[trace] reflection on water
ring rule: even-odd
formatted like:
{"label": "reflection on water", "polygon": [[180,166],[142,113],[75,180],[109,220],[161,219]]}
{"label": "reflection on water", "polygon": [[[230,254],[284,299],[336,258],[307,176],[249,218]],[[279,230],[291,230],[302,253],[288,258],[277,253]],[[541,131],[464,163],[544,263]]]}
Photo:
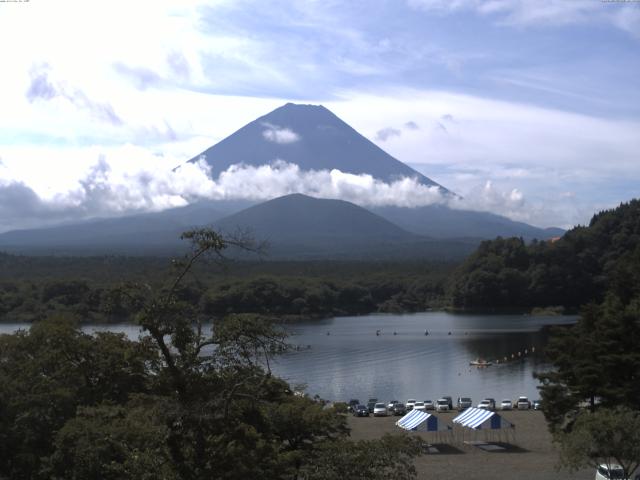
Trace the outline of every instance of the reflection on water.
{"label": "reflection on water", "polygon": [[[308,385],[308,392],[332,400],[365,399],[372,397],[388,400],[397,399],[403,401],[410,397],[434,400],[442,395],[459,396],[471,396],[476,403],[485,397],[512,398],[522,394],[537,399],[536,381],[531,374],[545,368],[539,353],[546,342],[546,333],[540,330],[544,325],[575,322],[575,317],[545,317],[510,315],[454,315],[441,312],[427,312],[408,315],[373,315],[357,317],[342,317],[319,322],[299,324],[292,328],[291,343],[301,346],[300,350],[284,355],[277,360],[273,371],[294,384],[303,383]],[[501,362],[481,369],[469,366],[469,362],[477,358]]]}
{"label": "reflection on water", "polygon": [[[485,396],[499,400],[525,394],[532,399],[538,397],[533,372],[546,368],[539,355],[547,340],[547,334],[540,329],[545,325],[575,322],[576,317],[555,317],[508,315],[455,315],[442,312],[426,312],[406,315],[379,314],[355,317],[342,317],[287,326],[292,335],[289,341],[301,349],[280,356],[272,367],[275,373],[293,384],[306,384],[308,393],[332,400],[379,398],[383,400],[416,398],[434,400],[443,395],[472,397],[476,404]],[[97,325],[83,328],[88,332],[107,330],[122,332],[134,340],[139,336],[139,327],[132,325]],[[481,369],[469,366],[469,362],[478,358],[500,363]],[[0,333],[9,333],[21,328],[28,328],[27,324],[0,324]]]}

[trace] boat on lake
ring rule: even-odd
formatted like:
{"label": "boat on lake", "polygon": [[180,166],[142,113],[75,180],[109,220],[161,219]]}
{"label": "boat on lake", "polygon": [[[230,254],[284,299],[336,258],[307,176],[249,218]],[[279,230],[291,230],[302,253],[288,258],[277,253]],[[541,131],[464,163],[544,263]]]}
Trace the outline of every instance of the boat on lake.
{"label": "boat on lake", "polygon": [[487,367],[492,365],[492,362],[490,362],[480,358],[478,358],[468,363],[471,366],[475,366],[479,368],[482,368]]}

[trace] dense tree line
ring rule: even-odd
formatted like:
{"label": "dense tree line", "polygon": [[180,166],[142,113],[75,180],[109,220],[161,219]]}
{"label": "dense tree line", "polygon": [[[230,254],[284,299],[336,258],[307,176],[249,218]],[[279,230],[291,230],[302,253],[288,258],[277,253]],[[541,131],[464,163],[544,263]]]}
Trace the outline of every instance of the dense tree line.
{"label": "dense tree line", "polygon": [[[186,234],[194,249],[183,261],[174,263],[175,273],[158,287],[134,282],[121,290],[145,335],[137,342],[115,333],[84,334],[72,320],[62,317],[36,322],[29,330],[0,336],[0,478],[23,479],[147,479],[190,480],[216,478],[313,479],[326,478],[415,479],[412,457],[418,452],[416,444],[407,436],[367,442],[349,442],[343,405],[326,406],[322,401],[295,394],[287,383],[270,374],[269,358],[285,346],[285,336],[262,316],[231,315],[215,323],[208,332],[199,320],[199,314],[185,295],[183,286],[195,262],[211,251],[219,253],[227,247],[225,239],[207,230]],[[84,288],[54,288],[50,295],[72,297]]]}
{"label": "dense tree line", "polygon": [[[233,313],[256,313],[295,318],[363,314],[373,312],[413,312],[443,306],[445,302],[445,285],[448,266],[425,270],[421,273],[400,273],[396,270],[386,271],[349,272],[343,265],[343,275],[321,273],[314,275],[266,274],[217,276],[201,272],[184,284],[176,294],[199,310],[199,314],[211,318]],[[99,281],[93,279],[35,278],[26,280],[0,280],[0,321],[29,322],[43,319],[58,314],[72,315],[84,322],[103,322],[108,323],[132,321],[134,312],[130,309],[126,298],[122,296],[122,281],[117,278]],[[150,271],[146,282],[153,284],[155,278],[161,278],[166,270],[158,267]]]}
{"label": "dense tree line", "polygon": [[528,245],[521,239],[514,238],[485,241],[456,271],[452,277],[448,290],[452,305],[457,308],[470,309],[474,308],[489,309],[524,308],[552,306],[562,306],[575,311],[582,305],[592,302],[601,302],[609,286],[615,287],[620,294],[629,298],[638,287],[633,281],[639,274],[629,266],[640,256],[640,200],[634,200],[615,209],[595,214],[588,227],[576,227],[555,241],[533,242]]}

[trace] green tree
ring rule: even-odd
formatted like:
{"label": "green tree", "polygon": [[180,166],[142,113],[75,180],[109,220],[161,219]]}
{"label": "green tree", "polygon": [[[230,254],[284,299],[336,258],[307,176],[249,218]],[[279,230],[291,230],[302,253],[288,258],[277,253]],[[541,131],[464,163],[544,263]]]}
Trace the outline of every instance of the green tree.
{"label": "green tree", "polygon": [[640,465],[640,412],[624,408],[610,409],[602,408],[594,412],[582,411],[578,416],[570,431],[556,435],[555,439],[560,444],[561,463],[573,470],[586,466],[592,466],[596,468],[601,464],[618,464],[623,467],[625,473],[624,478],[628,478]]}
{"label": "green tree", "polygon": [[93,336],[82,333],[74,322],[63,316],[34,324],[29,331],[20,331],[13,335],[0,335],[0,432],[0,474],[13,479],[34,478],[39,472],[42,460],[52,453],[55,434],[67,421],[75,416],[77,407],[93,405],[104,401],[118,403],[127,399],[131,392],[146,392],[150,373],[147,367],[155,361],[155,355],[147,342],[131,342],[122,335],[103,333]]}
{"label": "green tree", "polygon": [[575,326],[558,328],[553,333],[545,354],[554,366],[553,370],[536,375],[542,382],[540,389],[543,405],[543,410],[552,430],[569,428],[585,402],[592,411],[599,405],[611,408],[621,405],[640,411],[640,351],[637,347],[640,343],[640,311],[635,303],[625,306],[612,295],[604,304],[598,306],[592,305],[584,309],[581,319]]}
{"label": "green tree", "polygon": [[385,435],[382,439],[374,441],[355,441],[342,440],[324,443],[314,454],[313,460],[303,468],[300,478],[306,480],[410,480],[416,478],[416,472],[413,462],[414,457],[420,452],[417,440],[406,436],[395,436]]}

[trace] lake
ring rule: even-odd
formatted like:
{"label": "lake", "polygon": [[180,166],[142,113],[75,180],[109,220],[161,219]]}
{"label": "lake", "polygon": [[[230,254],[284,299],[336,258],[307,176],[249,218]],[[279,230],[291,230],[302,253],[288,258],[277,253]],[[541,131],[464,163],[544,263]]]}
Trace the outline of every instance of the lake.
{"label": "lake", "polygon": [[[577,317],[558,316],[454,314],[442,312],[425,312],[412,314],[379,314],[351,317],[340,317],[286,326],[292,334],[288,342],[300,348],[276,358],[272,366],[274,373],[294,384],[306,384],[308,393],[330,400],[343,401],[355,398],[365,401],[371,396],[386,401],[394,399],[405,401],[410,398],[435,400],[443,395],[472,397],[475,404],[485,397],[492,397],[498,400],[525,395],[531,399],[538,398],[533,372],[548,369],[540,355],[547,341],[547,333],[541,329],[546,325],[575,323]],[[86,326],[85,331],[111,330],[124,332],[131,338],[138,338],[138,327],[134,325]],[[480,357],[492,362],[501,361],[486,368],[469,367],[469,362]],[[29,326],[25,324],[0,324],[0,333],[8,333]]]}

